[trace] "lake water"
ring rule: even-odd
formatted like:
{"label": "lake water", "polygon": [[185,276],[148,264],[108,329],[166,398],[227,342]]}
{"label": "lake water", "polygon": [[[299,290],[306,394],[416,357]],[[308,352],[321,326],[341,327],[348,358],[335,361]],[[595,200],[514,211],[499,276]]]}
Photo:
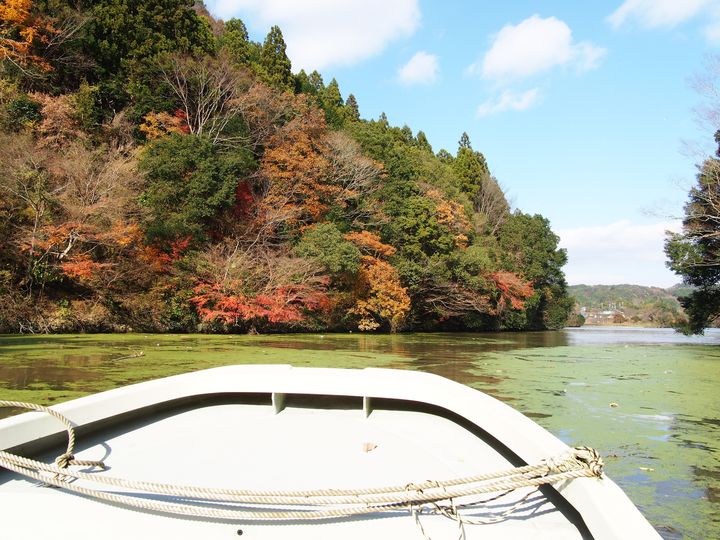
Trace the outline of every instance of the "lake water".
{"label": "lake water", "polygon": [[286,363],[301,366],[363,367],[368,366],[421,370],[439,374],[489,393],[515,407],[571,445],[591,445],[604,455],[608,475],[618,483],[665,538],[720,538],[720,331],[710,330],[705,336],[689,338],[665,329],[588,327],[543,333],[366,335],[355,334],[251,336],[155,335],[0,336],[0,399],[14,399],[49,404],[129,383],[202,368],[235,363]]}

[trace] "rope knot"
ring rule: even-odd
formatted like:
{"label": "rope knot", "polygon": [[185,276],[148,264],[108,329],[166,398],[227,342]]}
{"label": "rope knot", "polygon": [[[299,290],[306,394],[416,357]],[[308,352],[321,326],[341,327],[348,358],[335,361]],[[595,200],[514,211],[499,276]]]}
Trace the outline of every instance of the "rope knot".
{"label": "rope knot", "polygon": [[574,456],[575,460],[583,464],[598,478],[602,476],[604,464],[603,459],[595,449],[583,446],[574,448]]}
{"label": "rope knot", "polygon": [[55,464],[60,468],[65,469],[74,462],[75,456],[71,452],[67,452],[62,454],[55,459]]}

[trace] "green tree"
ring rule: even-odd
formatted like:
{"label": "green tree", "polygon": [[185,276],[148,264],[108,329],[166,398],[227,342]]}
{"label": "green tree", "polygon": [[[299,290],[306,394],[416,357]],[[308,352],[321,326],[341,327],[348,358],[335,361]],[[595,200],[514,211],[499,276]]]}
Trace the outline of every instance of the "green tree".
{"label": "green tree", "polygon": [[149,2],[141,0],[100,0],[93,3],[87,28],[85,48],[96,64],[100,78],[107,78],[127,68],[130,63],[153,57],[159,53],[172,51],[205,53],[212,52],[214,48],[214,37],[207,21],[198,15],[193,9],[194,0],[165,0],[161,2]]}
{"label": "green tree", "polygon": [[347,99],[345,105],[347,111],[348,117],[351,121],[360,121],[360,116],[359,107],[356,99],[353,94],[349,94]]}
{"label": "green tree", "polygon": [[150,242],[166,242],[189,236],[197,243],[204,241],[208,230],[223,209],[229,208],[235,200],[235,193],[239,180],[250,172],[253,162],[250,152],[245,150],[236,150],[232,152],[222,152],[207,139],[201,136],[174,134],[157,140],[145,148],[140,158],[139,167],[145,173],[146,185],[139,202],[150,211],[145,223],[146,236]]}
{"label": "green tree", "polygon": [[483,155],[479,152],[473,151],[465,133],[463,135],[466,141],[461,140],[456,156],[452,163],[454,171],[458,179],[460,190],[468,194],[471,198],[474,197],[483,184],[484,180],[490,176],[489,169],[486,161]]}
{"label": "green tree", "polygon": [[266,37],[262,47],[260,58],[260,65],[263,69],[267,83],[281,90],[290,90],[294,88],[294,81],[291,69],[291,63],[286,53],[286,45],[281,31],[278,26],[273,26]]}
{"label": "green tree", "polygon": [[685,206],[682,233],[668,233],[665,245],[665,251],[668,258],[667,266],[682,277],[685,284],[697,287],[689,295],[679,299],[689,318],[689,323],[681,328],[685,333],[700,333],[720,316],[720,158],[720,129],[715,134],[715,141],[718,146],[715,157],[709,157],[699,168],[696,185],[690,190],[689,199]]}
{"label": "green tree", "polygon": [[566,250],[558,247],[559,237],[552,231],[548,220],[539,214],[531,215],[516,211],[510,214],[498,230],[498,245],[500,249],[500,264],[504,270],[515,273],[532,282],[535,293],[527,302],[523,322],[513,322],[509,327],[550,328],[562,328],[572,309],[574,303],[567,293],[567,286],[562,268],[567,262]]}
{"label": "green tree", "polygon": [[321,100],[320,104],[325,113],[327,124],[332,127],[337,128],[341,127],[343,123],[345,115],[344,104],[337,81],[334,77],[329,84],[320,93]]}
{"label": "green tree", "polygon": [[432,153],[433,152],[432,147],[429,142],[424,132],[419,130],[416,137],[416,146],[422,150]]}
{"label": "green tree", "polygon": [[225,24],[225,31],[220,38],[220,47],[227,52],[230,58],[235,64],[248,66],[251,63],[252,57],[251,45],[246,27],[242,20],[235,18],[228,20]]}
{"label": "green tree", "polygon": [[343,235],[333,223],[321,223],[307,229],[300,240],[295,250],[299,256],[316,260],[334,277],[356,275],[360,267],[361,254],[358,248],[352,243],[344,239]]}

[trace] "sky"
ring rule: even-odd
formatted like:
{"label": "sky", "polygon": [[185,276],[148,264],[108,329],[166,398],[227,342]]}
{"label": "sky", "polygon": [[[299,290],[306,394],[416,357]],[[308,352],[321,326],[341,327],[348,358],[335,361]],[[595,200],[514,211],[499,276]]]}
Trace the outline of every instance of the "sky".
{"label": "sky", "polygon": [[326,83],[335,77],[344,98],[354,93],[364,119],[376,118],[384,111],[391,124],[424,131],[435,151],[444,148],[455,154],[461,134],[467,131],[474,149],[482,152],[513,206],[522,212],[546,216],[570,260],[564,269],[569,284],[633,284],[669,287],[681,279],[666,268],[663,247],[665,230],[678,230],[689,188],[693,185],[698,163],[713,151],[713,126],[698,121],[697,109],[704,101],[691,82],[711,71],[709,59],[720,52],[720,0],[599,0],[594,2],[518,0],[507,2],[477,0],[207,0],[210,12],[225,20],[236,16],[246,23],[251,39],[262,42],[272,24],[281,27],[294,72],[319,70]]}

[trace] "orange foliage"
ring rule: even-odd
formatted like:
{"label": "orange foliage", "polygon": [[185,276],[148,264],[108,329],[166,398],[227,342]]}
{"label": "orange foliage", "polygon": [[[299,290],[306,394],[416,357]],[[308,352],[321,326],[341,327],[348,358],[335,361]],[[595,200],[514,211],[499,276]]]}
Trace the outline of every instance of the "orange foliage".
{"label": "orange foliage", "polygon": [[171,133],[179,133],[186,134],[191,131],[187,123],[187,118],[184,112],[180,110],[176,110],[172,115],[166,112],[161,112],[157,113],[153,112],[149,113],[143,117],[144,122],[139,126],[139,130],[145,134],[148,140],[153,140]]}
{"label": "orange foliage", "polygon": [[242,292],[242,281],[231,282],[227,288],[219,284],[202,283],[194,288],[195,296],[190,300],[196,306],[201,319],[205,322],[219,321],[231,326],[239,323],[264,319],[271,323],[291,323],[304,321],[306,311],[323,311],[328,309],[329,301],[324,290],[329,281],[325,279],[318,283],[319,288],[306,284],[292,284],[278,287],[271,291],[248,296]]}
{"label": "orange foliage", "polygon": [[498,311],[508,307],[518,310],[524,309],[525,305],[525,300],[534,294],[534,290],[530,281],[523,280],[521,277],[514,273],[505,271],[499,271],[489,275],[490,280],[494,282],[500,294],[498,301]]}
{"label": "orange foliage", "polygon": [[364,253],[376,257],[390,257],[396,253],[396,249],[392,246],[383,243],[377,235],[368,231],[362,230],[364,231],[349,233],[344,236],[345,240],[352,242]]}
{"label": "orange foliage", "polygon": [[0,5],[0,60],[7,60],[22,66],[34,65],[44,71],[51,71],[51,66],[39,56],[32,52],[35,45],[48,42],[48,35],[58,32],[52,27],[50,20],[45,17],[33,16],[32,11],[32,0],[1,0]]}
{"label": "orange foliage", "polygon": [[374,330],[380,326],[378,320],[389,323],[392,332],[397,331],[405,320],[410,310],[411,304],[410,298],[407,293],[407,289],[401,286],[397,270],[387,262],[365,254],[362,258],[362,263],[359,275],[358,287],[362,296],[349,312],[361,317],[358,326],[359,330]]}
{"label": "orange foliage", "polygon": [[343,188],[324,181],[329,165],[328,161],[324,155],[328,150],[323,112],[301,103],[299,114],[269,139],[268,144],[260,164],[260,174],[266,186],[264,199],[260,202],[260,213],[262,221],[278,224],[282,222],[301,226],[310,222],[320,221],[330,205]]}
{"label": "orange foliage", "polygon": [[455,234],[454,238],[456,246],[463,249],[467,247],[468,241],[468,234],[472,227],[465,213],[463,206],[457,202],[452,200],[448,200],[436,189],[428,189],[425,194],[436,203],[436,210],[438,222],[447,227]]}
{"label": "orange foliage", "polygon": [[161,273],[169,272],[173,263],[181,258],[184,252],[189,247],[191,240],[191,236],[169,242],[167,246],[161,246],[157,245],[145,246],[140,254],[140,258],[149,265],[152,270]]}
{"label": "orange foliage", "polygon": [[83,282],[89,282],[95,277],[99,271],[111,265],[110,263],[100,263],[93,261],[87,253],[83,253],[73,257],[69,260],[59,265],[63,273],[68,277]]}

